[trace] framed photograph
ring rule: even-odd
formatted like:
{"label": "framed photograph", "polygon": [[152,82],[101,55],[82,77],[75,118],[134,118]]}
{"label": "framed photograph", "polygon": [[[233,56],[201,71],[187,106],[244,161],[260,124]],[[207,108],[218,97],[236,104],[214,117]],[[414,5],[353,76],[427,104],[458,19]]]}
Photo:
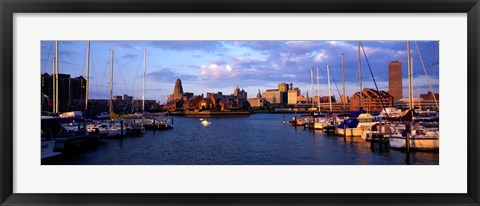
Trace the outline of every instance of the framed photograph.
{"label": "framed photograph", "polygon": [[462,1],[444,0],[403,2],[395,1],[254,1],[127,1],[39,1],[0,1],[2,24],[0,61],[2,65],[1,114],[1,205],[152,205],[225,205],[229,204],[274,205],[322,204],[331,205],[377,204],[396,205],[418,204],[479,205],[478,104],[479,0]]}

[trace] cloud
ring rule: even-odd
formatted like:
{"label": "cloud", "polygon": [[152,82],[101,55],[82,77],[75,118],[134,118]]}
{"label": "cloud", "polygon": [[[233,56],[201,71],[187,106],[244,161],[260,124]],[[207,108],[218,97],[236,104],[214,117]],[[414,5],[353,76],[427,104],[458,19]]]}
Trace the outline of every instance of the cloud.
{"label": "cloud", "polygon": [[130,59],[135,58],[139,56],[138,54],[126,54],[122,56],[121,59]]}
{"label": "cloud", "polygon": [[234,78],[238,76],[239,72],[236,70],[230,65],[223,65],[211,64],[209,65],[201,65],[200,68],[200,74],[202,78],[207,79],[217,79]]}
{"label": "cloud", "polygon": [[150,42],[150,45],[154,47],[166,50],[191,51],[203,51],[212,52],[225,51],[226,49],[221,41],[152,41],[154,42]]}
{"label": "cloud", "polygon": [[197,79],[197,75],[179,73],[170,68],[163,68],[161,69],[147,74],[147,78],[150,80],[160,82],[171,82],[173,83],[176,79],[189,80],[193,80]]}
{"label": "cloud", "polygon": [[319,62],[325,62],[327,60],[328,56],[323,52],[316,54],[314,57],[313,61],[318,63]]}

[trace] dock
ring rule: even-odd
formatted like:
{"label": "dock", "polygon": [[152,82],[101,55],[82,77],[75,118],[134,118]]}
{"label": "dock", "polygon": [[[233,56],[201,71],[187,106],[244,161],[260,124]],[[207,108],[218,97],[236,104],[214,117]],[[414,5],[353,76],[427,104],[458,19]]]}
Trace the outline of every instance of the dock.
{"label": "dock", "polygon": [[323,128],[323,132],[330,135],[331,134],[335,134],[335,131],[336,127],[334,126],[324,126]]}
{"label": "dock", "polygon": [[389,146],[389,137],[386,135],[391,135],[391,133],[371,133],[366,139],[366,141],[370,141],[371,142],[370,146],[373,151],[374,149],[374,143],[377,142],[379,143],[379,149],[386,148],[390,147]]}

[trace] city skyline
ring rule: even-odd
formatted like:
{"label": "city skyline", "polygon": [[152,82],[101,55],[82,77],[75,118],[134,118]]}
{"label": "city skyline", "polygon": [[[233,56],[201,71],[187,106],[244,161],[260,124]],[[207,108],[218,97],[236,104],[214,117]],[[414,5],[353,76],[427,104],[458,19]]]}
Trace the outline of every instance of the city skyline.
{"label": "city skyline", "polygon": [[[280,82],[293,83],[293,87],[300,87],[303,96],[308,92],[311,97],[310,69],[313,65],[315,76],[317,66],[320,72],[321,96],[328,95],[325,64],[329,64],[331,71],[332,95],[339,96],[333,80],[341,91],[341,53],[345,52],[345,75],[346,95],[350,96],[359,90],[357,41],[91,41],[90,88],[89,95],[91,99],[103,99],[109,97],[109,49],[115,50],[114,72],[114,95],[128,94],[140,100],[143,78],[143,47],[147,52],[146,99],[154,99],[164,103],[173,91],[176,78],[182,79],[184,91],[199,94],[210,92],[218,92],[231,93],[238,86],[246,90],[249,97],[256,97],[259,88],[262,92],[268,89],[275,89]],[[388,62],[393,61],[402,61],[403,97],[407,95],[407,64],[406,41],[362,41],[367,57],[380,90],[388,91]],[[87,41],[59,41],[59,72],[69,74],[73,77],[85,75]],[[439,67],[439,49],[438,41],[417,41],[418,45],[435,93],[438,93]],[[410,46],[414,69],[414,96],[429,92],[429,87],[413,41]],[[52,73],[52,62],[55,55],[55,41],[41,41],[41,73]],[[363,87],[375,89],[363,51],[361,55],[362,63]],[[316,75],[314,81],[316,85]]]}

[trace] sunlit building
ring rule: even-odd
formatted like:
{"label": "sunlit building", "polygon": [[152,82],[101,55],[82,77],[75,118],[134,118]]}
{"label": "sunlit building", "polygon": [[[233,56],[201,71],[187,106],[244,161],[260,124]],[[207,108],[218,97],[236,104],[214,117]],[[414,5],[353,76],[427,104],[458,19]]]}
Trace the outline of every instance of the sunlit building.
{"label": "sunlit building", "polygon": [[[374,111],[378,112],[382,111],[384,106],[387,107],[391,107],[394,105],[394,101],[393,96],[388,93],[389,92],[381,91],[377,92],[377,91],[370,88],[364,88],[361,94],[361,95],[363,95],[362,99],[359,92],[354,93],[350,99],[350,110],[353,111],[359,110],[362,105],[362,109],[369,111]],[[361,99],[363,100],[363,104],[359,104]]]}
{"label": "sunlit building", "polygon": [[389,88],[389,92],[393,97],[395,102],[403,98],[402,83],[402,62],[400,61],[391,61],[388,65],[388,74]]}
{"label": "sunlit building", "polygon": [[258,92],[258,93],[256,97],[254,98],[248,98],[247,100],[252,108],[264,107],[265,106],[268,104],[267,100],[264,98],[263,98],[261,93],[259,89]]}
{"label": "sunlit building", "polygon": [[288,103],[289,105],[293,105],[297,104],[299,98],[298,98],[300,95],[300,89],[298,88],[290,88],[292,89],[288,90]]}

